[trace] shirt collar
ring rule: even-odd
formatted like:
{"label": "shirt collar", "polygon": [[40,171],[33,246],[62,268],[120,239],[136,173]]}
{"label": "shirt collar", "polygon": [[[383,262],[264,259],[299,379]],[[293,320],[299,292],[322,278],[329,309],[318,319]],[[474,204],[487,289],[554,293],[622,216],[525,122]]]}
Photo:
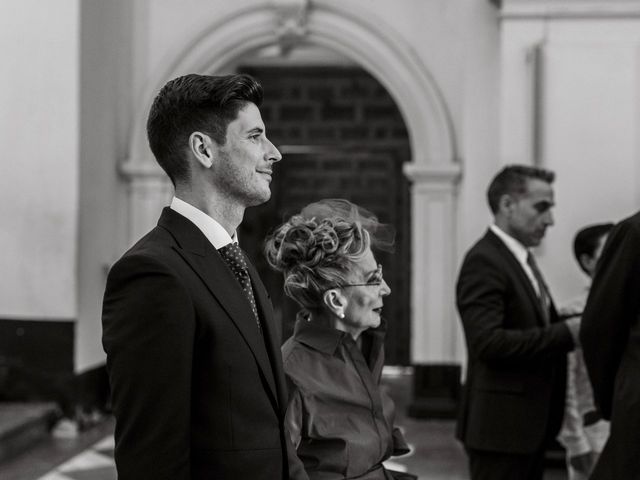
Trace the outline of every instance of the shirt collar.
{"label": "shirt collar", "polygon": [[304,318],[299,318],[295,324],[294,333],[294,338],[298,341],[310,347],[330,355],[334,354],[338,347],[345,337],[347,333],[307,320]]}
{"label": "shirt collar", "polygon": [[[310,347],[330,355],[334,354],[341,342],[347,341],[351,338],[348,333],[310,321],[304,316],[299,316],[294,328],[294,338],[298,341]],[[380,326],[374,329],[369,329],[360,334],[364,337],[371,337],[374,343],[383,345],[386,331],[386,323],[383,318]]]}
{"label": "shirt collar", "polygon": [[522,264],[526,264],[528,253],[529,255],[529,250],[517,240],[502,230],[496,225],[492,224],[490,228],[493,233],[500,238],[500,239],[514,255],[518,261]]}
{"label": "shirt collar", "polygon": [[183,216],[192,222],[206,237],[215,248],[219,249],[229,244],[237,241],[237,231],[231,237],[226,230],[214,219],[199,209],[188,203],[174,196],[171,203],[170,208]]}

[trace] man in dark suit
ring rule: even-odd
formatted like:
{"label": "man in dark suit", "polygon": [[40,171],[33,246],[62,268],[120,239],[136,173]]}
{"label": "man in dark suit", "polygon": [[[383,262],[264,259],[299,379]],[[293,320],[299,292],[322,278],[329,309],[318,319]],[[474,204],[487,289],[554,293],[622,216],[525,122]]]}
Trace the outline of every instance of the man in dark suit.
{"label": "man in dark suit", "polygon": [[566,353],[573,349],[578,332],[578,320],[560,321],[546,286],[529,248],[539,245],[548,227],[553,224],[552,209],[554,202],[552,186],[553,172],[534,167],[514,165],[505,167],[492,181],[488,190],[488,202],[495,219],[487,232],[469,251],[463,261],[457,284],[457,304],[464,330],[468,353],[468,362],[457,433],[468,452],[472,480],[542,480],[544,453],[549,441],[555,438],[562,421],[566,383]]}
{"label": "man in dark suit", "polygon": [[580,335],[584,357],[592,384],[595,400],[602,416],[611,420],[610,436],[590,478],[596,480],[640,479],[640,212],[616,225],[610,234],[599,261],[584,313]]}
{"label": "man in dark suit", "polygon": [[157,226],[125,253],[109,272],[103,306],[103,338],[116,421],[115,456],[119,480],[261,479],[268,480],[288,478],[283,420],[286,407],[286,394],[280,354],[280,340],[269,297],[254,268],[234,242],[246,208],[269,200],[273,164],[282,157],[267,137],[258,107],[262,99],[262,87],[247,75],[213,76],[187,75],[168,82],[153,101],[147,125],[150,146],[157,160],[175,185],[175,198],[161,215]]}

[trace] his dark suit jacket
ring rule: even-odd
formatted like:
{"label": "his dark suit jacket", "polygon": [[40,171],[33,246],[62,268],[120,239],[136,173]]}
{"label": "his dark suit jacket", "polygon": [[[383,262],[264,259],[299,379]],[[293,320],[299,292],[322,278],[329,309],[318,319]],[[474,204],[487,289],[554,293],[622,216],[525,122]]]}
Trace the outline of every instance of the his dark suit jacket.
{"label": "his dark suit jacket", "polygon": [[116,443],[115,458],[120,480],[255,479],[270,480],[288,478],[283,422],[287,401],[279,346],[280,342],[269,297],[254,268],[248,265],[263,326],[264,340],[258,329],[252,310],[235,277],[203,233],[188,219],[166,207],[156,227],[127,252],[112,268],[108,278],[103,307],[103,339],[116,419]]}
{"label": "his dark suit jacket", "polygon": [[573,341],[568,327],[559,321],[553,304],[550,309],[550,325],[545,328],[543,313],[535,291],[521,265],[499,237],[489,230],[467,253],[460,272],[457,285],[457,304],[464,330],[468,349],[468,366],[457,430],[457,436],[467,448],[512,454],[530,454],[540,450],[545,441],[555,437],[560,428],[563,416],[566,385],[566,353],[573,348]]}
{"label": "his dark suit jacket", "polygon": [[604,417],[611,420],[611,434],[591,479],[640,479],[640,212],[618,224],[611,232],[599,262],[583,317],[580,334],[584,357],[593,387],[595,399]]}

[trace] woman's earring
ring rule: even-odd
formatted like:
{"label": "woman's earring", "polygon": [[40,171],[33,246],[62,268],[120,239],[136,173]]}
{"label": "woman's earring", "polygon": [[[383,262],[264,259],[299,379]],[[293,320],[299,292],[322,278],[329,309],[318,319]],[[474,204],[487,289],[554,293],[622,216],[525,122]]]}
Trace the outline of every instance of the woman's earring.
{"label": "woman's earring", "polygon": [[344,319],[345,317],[345,316],[344,312],[341,312],[338,314],[339,318]]}

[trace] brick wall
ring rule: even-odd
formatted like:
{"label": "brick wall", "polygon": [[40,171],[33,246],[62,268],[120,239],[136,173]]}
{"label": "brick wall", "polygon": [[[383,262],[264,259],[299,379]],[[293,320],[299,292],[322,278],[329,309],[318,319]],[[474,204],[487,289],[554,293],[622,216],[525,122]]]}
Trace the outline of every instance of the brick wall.
{"label": "brick wall", "polygon": [[400,148],[408,155],[409,148],[407,131],[401,115],[394,101],[381,84],[364,70],[356,68],[338,68],[316,67],[312,68],[247,68],[242,70],[257,77],[264,87],[265,98],[261,109],[269,137],[277,144],[306,145],[337,145],[346,146],[351,144]]}
{"label": "brick wall", "polygon": [[396,249],[393,255],[382,252],[375,254],[384,267],[385,278],[392,288],[392,295],[385,300],[384,316],[388,319],[387,359],[389,364],[409,364],[409,342],[410,216],[409,185],[402,173],[402,164],[409,159],[410,150],[407,132],[401,115],[391,96],[375,79],[362,69],[337,67],[289,68],[261,67],[241,69],[259,79],[265,89],[265,98],[261,110],[270,140],[283,151],[284,159],[277,167],[272,187],[272,200],[265,205],[247,211],[241,232],[241,242],[255,260],[272,295],[276,311],[283,317],[285,339],[290,335],[297,305],[282,296],[282,279],[268,270],[261,254],[261,242],[267,232],[289,215],[298,211],[302,206],[322,198],[346,198],[374,212],[381,220],[396,227]]}

